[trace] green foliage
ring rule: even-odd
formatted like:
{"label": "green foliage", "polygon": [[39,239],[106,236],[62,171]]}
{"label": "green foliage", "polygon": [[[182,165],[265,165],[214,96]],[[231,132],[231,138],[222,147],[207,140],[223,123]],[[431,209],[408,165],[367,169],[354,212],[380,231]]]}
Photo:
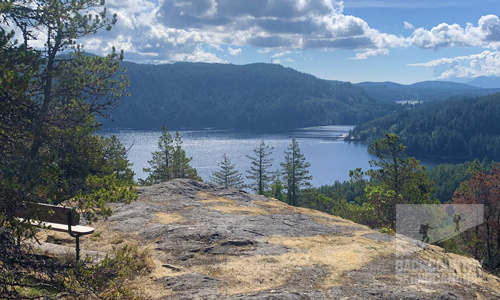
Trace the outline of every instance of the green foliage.
{"label": "green foliage", "polygon": [[425,168],[415,158],[406,156],[406,148],[395,134],[386,134],[385,138],[375,142],[369,151],[375,158],[369,162],[373,169],[363,172],[360,168],[350,171],[351,180],[347,182],[336,182],[331,186],[325,186],[315,189],[309,189],[302,199],[301,206],[317,209],[375,228],[386,228],[395,230],[396,204],[430,204],[437,203],[431,196],[434,191],[434,182],[427,176]]}
{"label": "green foliage", "polygon": [[152,160],[148,161],[151,167],[149,168],[143,168],[144,172],[149,173],[148,177],[144,180],[140,179],[139,183],[143,185],[151,185],[167,181],[174,178],[188,178],[201,181],[201,178],[197,175],[197,171],[189,165],[192,159],[187,157],[184,150],[182,148],[182,139],[177,131],[174,139],[166,126],[162,125],[162,133],[158,141],[158,145],[159,151],[153,152],[152,155],[153,156]]}
{"label": "green foliage", "polygon": [[425,173],[426,167],[421,165],[420,162],[413,157],[407,157],[405,152],[407,147],[400,143],[398,135],[386,133],[384,138],[379,141],[374,142],[372,147],[369,148],[369,153],[378,157],[370,161],[370,166],[375,169],[368,170],[367,175],[370,175],[372,181],[378,182],[387,190],[393,190],[397,196],[402,195],[402,203],[415,204],[427,204],[431,203],[430,197],[434,191],[434,184]]}
{"label": "green foliage", "polygon": [[270,190],[264,194],[268,197],[272,197],[278,200],[283,201],[284,201],[283,189],[284,189],[283,183],[281,180],[281,172],[278,168],[272,175],[272,182],[270,186]]}
{"label": "green foliage", "polygon": [[271,155],[274,148],[269,146],[265,144],[264,140],[262,140],[260,145],[253,149],[254,156],[246,155],[251,161],[251,166],[250,170],[247,170],[248,175],[246,177],[251,180],[250,186],[254,191],[260,195],[264,195],[268,188],[269,183],[272,178],[271,172],[267,170],[272,166],[273,159],[268,157]]}
{"label": "green foliage", "polygon": [[392,228],[388,226],[385,226],[381,228],[381,232],[387,234],[394,236],[395,234],[394,228],[393,230]]}
{"label": "green foliage", "polygon": [[300,206],[306,206],[306,207],[325,212],[329,212],[335,207],[335,202],[332,198],[328,197],[321,193],[318,189],[313,188],[303,189],[301,197]]}
{"label": "green foliage", "polygon": [[[0,228],[0,299],[40,299],[71,298],[75,299],[126,298],[128,288],[121,283],[135,273],[130,251],[124,250],[100,264],[65,265],[34,254],[24,246],[24,239],[34,236],[35,231],[29,222],[22,222],[14,217],[17,209],[28,202],[58,203],[72,199],[87,218],[93,220],[99,215],[110,215],[107,202],[130,201],[138,197],[132,187],[134,183],[125,149],[115,137],[104,139],[95,134],[101,125],[95,120],[96,116],[106,117],[108,110],[116,107],[129,82],[119,65],[124,55],[113,50],[107,57],[92,57],[85,55],[75,41],[79,38],[96,33],[100,29],[108,29],[117,20],[105,18],[106,10],[100,8],[104,1],[85,0],[62,1],[0,0],[0,16],[2,23],[0,30]],[[23,40],[19,46],[14,39],[14,34],[6,31],[9,26],[19,32]],[[45,48],[39,51],[28,47],[34,41]]]}
{"label": "green foliage", "polygon": [[110,216],[113,212],[108,208],[107,204],[110,203],[122,202],[129,203],[137,199],[137,192],[129,183],[118,178],[117,172],[112,174],[103,176],[91,175],[87,178],[85,191],[80,191],[75,197],[79,207],[88,221],[96,221],[98,216]]}
{"label": "green foliage", "polygon": [[277,65],[269,64],[258,64],[242,65],[194,63],[180,63],[160,65],[141,65],[128,62],[123,62],[132,83],[129,89],[131,96],[120,108],[113,112],[113,123],[106,124],[109,126],[150,129],[160,127],[164,120],[169,120],[169,126],[173,128],[204,128],[208,127],[219,128],[253,128],[258,129],[293,128],[320,125],[343,124],[358,124],[400,109],[399,104],[375,101],[368,97],[363,90],[349,83],[330,82]]}
{"label": "green foliage", "polygon": [[108,256],[99,263],[92,263],[88,258],[77,263],[67,263],[53,259],[43,258],[34,254],[29,246],[15,242],[15,238],[7,231],[2,232],[1,236],[0,253],[2,260],[0,264],[0,298],[7,299],[138,299],[134,295],[130,283],[135,277],[151,271],[146,261],[150,260],[148,252],[135,246],[125,246],[116,250],[112,256]]}
{"label": "green foliage", "polygon": [[300,191],[303,186],[307,187],[311,186],[309,182],[312,178],[309,174],[310,163],[307,162],[304,156],[301,152],[298,143],[295,138],[292,138],[292,142],[288,148],[288,151],[284,151],[285,155],[285,161],[279,164],[284,168],[282,172],[286,184],[288,204],[295,206],[299,205],[299,199]]}
{"label": "green foliage", "polygon": [[498,274],[500,269],[500,224],[498,220],[500,219],[500,165],[494,167],[488,172],[481,171],[477,173],[472,167],[470,179],[462,183],[460,187],[456,192],[453,199],[453,204],[480,204],[484,206],[484,223],[474,228],[468,230],[461,235],[461,250],[472,255],[476,259],[483,261],[483,265],[488,269]]}
{"label": "green foliage", "polygon": [[203,180],[197,175],[197,170],[189,165],[192,160],[192,157],[187,157],[185,152],[182,148],[182,142],[180,135],[177,131],[174,140],[174,144],[172,160],[172,174],[174,178],[188,178],[199,181]]}
{"label": "green foliage", "polygon": [[369,148],[369,153],[377,157],[369,162],[372,168],[365,173],[370,177],[370,182],[366,185],[365,192],[368,201],[374,209],[376,217],[380,227],[389,226],[394,229],[395,228],[396,204],[430,204],[436,202],[431,200],[431,196],[434,191],[434,182],[425,174],[426,169],[420,162],[413,157],[406,157],[406,146],[399,142],[398,135],[386,133],[384,138],[379,141],[374,142],[372,147]]}
{"label": "green foliage", "polygon": [[[105,116],[108,110],[116,107],[128,83],[120,67],[124,55],[113,50],[107,57],[91,57],[84,54],[75,42],[78,38],[95,33],[100,29],[108,29],[117,20],[105,18],[105,9],[98,8],[105,2],[88,0],[74,1],[36,1],[18,1],[8,0],[2,2],[0,14],[4,25],[0,31],[0,182],[0,205],[2,225],[14,227],[19,236],[33,234],[12,218],[12,213],[18,205],[28,202],[47,202],[56,204],[82,194],[95,192],[87,184],[89,178],[105,178],[116,172],[118,178],[130,185],[134,184],[125,153],[117,154],[119,144],[117,140],[103,140],[95,135],[100,126],[94,116]],[[22,34],[22,42],[19,46],[13,39],[14,35],[6,30],[10,26]],[[35,39],[46,47],[38,52],[27,47]],[[94,207],[103,207],[97,197],[92,199]]]}
{"label": "green foliage", "polygon": [[413,109],[386,116],[356,127],[351,133],[350,139],[370,142],[382,137],[385,132],[390,132],[398,135],[403,143],[408,146],[408,153],[412,155],[424,155],[454,157],[472,159],[482,159],[487,156],[496,160],[500,159],[500,122],[496,114],[500,109],[500,93],[491,95],[477,98],[469,98],[446,102],[423,104]]}
{"label": "green foliage", "polygon": [[73,296],[76,299],[134,299],[133,292],[129,285],[129,280],[142,273],[149,271],[142,252],[135,246],[129,246],[127,245],[115,251],[114,257],[106,256],[106,258],[96,265],[92,265],[87,263],[79,263],[73,268],[68,270],[64,277],[60,279],[64,284],[64,288],[66,293]]}
{"label": "green foliage", "polygon": [[127,157],[128,151],[116,136],[112,135],[110,138],[106,138],[103,140],[104,146],[103,150],[104,152],[104,157],[105,165],[102,169],[106,169],[106,173],[114,173],[118,179],[125,183],[134,184],[134,177],[135,173],[131,170],[132,164],[129,162]]}
{"label": "green foliage", "polygon": [[353,202],[357,201],[356,199],[364,197],[364,190],[366,186],[364,182],[356,180],[351,181],[347,181],[341,182],[336,180],[333,185],[327,185],[319,187],[318,190],[324,195],[333,199],[342,198],[349,202]]}
{"label": "green foliage", "polygon": [[477,161],[461,163],[462,164],[442,164],[427,170],[426,172],[431,179],[436,183],[436,190],[432,198],[439,199],[441,203],[451,202],[455,191],[459,188],[461,183],[467,180],[472,172],[473,174],[482,171],[488,172],[496,163],[485,158],[482,162]]}
{"label": "green foliage", "polygon": [[366,225],[372,228],[376,228],[380,222],[376,219],[374,207],[371,204],[367,203],[347,202],[345,199],[337,199],[336,204],[330,212],[332,214],[340,217],[346,219],[350,220],[357,223]]}
{"label": "green foliage", "polygon": [[223,158],[218,164],[220,171],[213,171],[211,177],[210,175],[210,180],[215,183],[227,187],[242,188],[244,182],[241,173],[237,170],[235,170],[235,166],[231,162],[230,158],[224,153]]}

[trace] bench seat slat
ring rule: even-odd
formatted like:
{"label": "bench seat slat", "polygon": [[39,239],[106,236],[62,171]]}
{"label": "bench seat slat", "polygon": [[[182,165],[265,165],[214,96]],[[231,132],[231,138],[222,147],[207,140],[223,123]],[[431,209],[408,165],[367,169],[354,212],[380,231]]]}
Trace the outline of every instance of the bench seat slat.
{"label": "bench seat slat", "polygon": [[[46,222],[31,221],[31,224],[38,227],[45,227],[51,230],[59,231],[64,232],[68,232],[68,225],[54,223]],[[94,233],[94,228],[89,227],[85,226],[77,225],[75,226],[71,226],[71,228],[72,232],[78,234],[82,235],[86,235]]]}

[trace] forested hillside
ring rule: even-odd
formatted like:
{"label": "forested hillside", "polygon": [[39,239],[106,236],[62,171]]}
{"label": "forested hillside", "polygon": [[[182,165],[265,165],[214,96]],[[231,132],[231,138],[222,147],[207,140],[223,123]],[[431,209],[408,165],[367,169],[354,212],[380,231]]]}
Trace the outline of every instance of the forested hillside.
{"label": "forested hillside", "polygon": [[498,116],[500,109],[500,93],[488,96],[473,98],[466,98],[459,100],[425,104],[397,113],[386,116],[356,127],[348,139],[370,142],[383,136],[385,132],[396,133],[404,144],[408,146],[408,153],[414,155],[424,155],[482,159],[486,156],[497,161],[500,157],[500,120]]}
{"label": "forested hillside", "polygon": [[151,128],[160,128],[163,123],[172,128],[190,127],[195,128],[209,127],[222,128],[279,128],[339,124],[358,124],[384,115],[399,108],[392,103],[384,103],[373,100],[360,88],[348,83],[327,81],[278,65],[268,64],[234,65],[226,64],[180,63],[160,65],[143,65],[126,62],[127,74],[130,78],[131,85],[128,90],[131,96],[123,100],[120,108],[113,112],[114,122],[105,124],[109,127]]}
{"label": "forested hillside", "polygon": [[466,84],[442,81],[426,81],[408,85],[399,84],[391,82],[364,82],[355,85],[365,89],[366,93],[373,98],[378,100],[391,102],[398,101],[421,101],[425,102],[434,101],[438,101],[468,96],[470,97],[481,96],[500,92],[500,88],[483,88]]}

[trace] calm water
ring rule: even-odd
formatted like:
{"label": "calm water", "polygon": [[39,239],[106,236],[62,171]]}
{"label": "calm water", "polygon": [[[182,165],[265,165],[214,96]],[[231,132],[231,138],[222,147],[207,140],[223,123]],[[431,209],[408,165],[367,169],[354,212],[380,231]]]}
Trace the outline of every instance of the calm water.
{"label": "calm water", "polygon": [[[250,166],[250,161],[245,155],[253,155],[253,149],[259,145],[262,139],[268,145],[274,147],[273,154],[274,161],[271,170],[281,168],[279,164],[284,161],[284,152],[290,144],[292,136],[296,138],[300,148],[306,159],[312,166],[308,169],[313,177],[311,184],[317,186],[333,184],[335,180],[349,180],[349,171],[358,167],[365,169],[369,167],[368,162],[371,158],[367,151],[367,145],[343,142],[339,137],[349,131],[354,126],[323,126],[299,129],[292,131],[287,131],[267,133],[248,131],[214,130],[179,131],[183,141],[183,148],[188,156],[193,158],[191,165],[197,169],[199,175],[204,181],[208,181],[212,172],[218,170],[218,164],[222,159],[222,155],[226,153],[238,170],[245,175]],[[129,160],[133,163],[133,169],[136,174],[136,178],[146,178],[147,174],[141,170],[146,167],[150,167],[147,161],[151,159],[151,153],[158,150],[157,145],[161,131],[152,131],[130,130],[107,130],[100,133],[105,136],[116,135],[127,148],[132,146],[128,155]]]}
{"label": "calm water", "polygon": [[[322,126],[299,129],[292,131],[286,131],[267,133],[252,131],[218,130],[179,131],[183,141],[183,148],[188,156],[193,158],[191,165],[196,168],[199,175],[205,181],[210,181],[209,177],[213,171],[219,170],[217,163],[222,160],[222,154],[226,153],[238,170],[244,175],[250,167],[250,161],[245,155],[253,155],[253,149],[259,145],[262,139],[268,145],[274,147],[272,156],[274,160],[271,171],[281,168],[280,163],[284,161],[284,152],[290,144],[292,136],[296,138],[300,148],[306,159],[312,166],[308,169],[313,177],[312,186],[331,185],[337,180],[341,181],[349,180],[349,171],[359,167],[365,170],[369,168],[368,161],[373,158],[367,153],[367,146],[363,144],[351,143],[345,143],[339,137],[348,133],[354,126]],[[107,130],[100,133],[105,136],[116,135],[127,148],[131,146],[128,156],[136,174],[135,178],[146,178],[147,174],[141,170],[146,167],[150,167],[147,161],[151,159],[151,153],[158,150],[157,145],[161,131],[123,130]],[[429,168],[442,161],[423,159],[422,163]]]}

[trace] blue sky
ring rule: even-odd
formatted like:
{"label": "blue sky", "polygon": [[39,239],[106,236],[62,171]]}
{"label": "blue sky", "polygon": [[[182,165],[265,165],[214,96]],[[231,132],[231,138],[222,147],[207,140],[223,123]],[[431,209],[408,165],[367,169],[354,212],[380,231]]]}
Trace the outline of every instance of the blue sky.
{"label": "blue sky", "polygon": [[181,61],[244,64],[260,62],[276,63],[326,79],[356,82],[369,81],[392,81],[406,84],[427,80],[451,80],[465,82],[479,76],[500,76],[500,2],[496,0],[411,0],[206,0],[106,0],[109,13],[117,13],[119,21],[111,32],[105,32],[81,41],[89,52],[104,54],[110,51],[111,45],[124,50],[127,60],[142,63],[170,63]]}

